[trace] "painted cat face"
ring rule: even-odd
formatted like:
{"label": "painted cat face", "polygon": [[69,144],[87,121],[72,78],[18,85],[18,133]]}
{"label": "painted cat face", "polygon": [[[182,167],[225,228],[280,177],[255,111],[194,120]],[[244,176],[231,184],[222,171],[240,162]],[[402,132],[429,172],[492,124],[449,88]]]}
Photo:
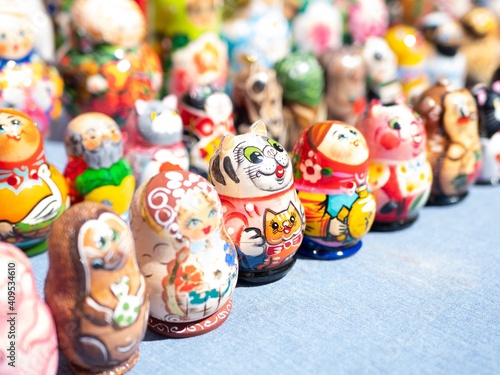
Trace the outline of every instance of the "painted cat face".
{"label": "painted cat face", "polygon": [[266,127],[261,120],[252,125],[249,133],[237,136],[229,135],[224,137],[219,148],[211,160],[210,172],[219,193],[223,194],[243,196],[262,196],[288,188],[293,181],[291,162],[287,153],[279,143],[268,137]]}
{"label": "painted cat face", "polygon": [[38,149],[42,140],[41,134],[34,122],[23,116],[15,114],[12,110],[0,111],[0,162],[17,162],[25,160],[34,155]]}
{"label": "painted cat face", "polygon": [[135,107],[138,117],[137,128],[140,135],[146,142],[157,145],[169,145],[181,141],[183,125],[180,117],[171,106],[167,103],[157,100],[147,101],[139,100],[135,102]]}
{"label": "painted cat face", "polygon": [[317,147],[318,150],[327,157],[335,161],[350,165],[358,165],[364,162],[368,157],[368,147],[365,139],[359,131],[352,126],[343,124],[332,124],[323,140],[321,142]]}
{"label": "painted cat face", "polygon": [[265,223],[264,232],[267,242],[272,245],[275,245],[291,239],[293,235],[301,230],[301,221],[299,213],[295,206],[291,202],[286,210],[277,213],[270,209],[266,209],[265,214]]}
{"label": "painted cat face", "polygon": [[443,124],[446,132],[452,141],[465,144],[469,144],[471,139],[477,138],[478,130],[478,124],[477,107],[474,99],[472,95],[467,89],[463,89],[452,92],[446,95],[444,99],[444,107]]}
{"label": "painted cat face", "polygon": [[27,16],[16,10],[8,11],[10,10],[4,11],[2,10],[0,14],[0,58],[7,59],[18,60],[24,58],[33,49],[35,41],[35,35],[33,25]]}
{"label": "painted cat face", "polygon": [[221,220],[221,216],[220,207],[206,194],[201,191],[196,191],[190,190],[182,199],[177,218],[180,231],[182,235],[194,242],[209,238],[219,227]]}
{"label": "painted cat face", "polygon": [[131,233],[126,224],[118,217],[111,213],[103,213],[96,219],[87,221],[81,226],[78,236],[78,247],[81,258],[84,260],[84,267],[87,272],[97,271],[101,270],[110,271],[121,269],[128,260],[133,243]]}

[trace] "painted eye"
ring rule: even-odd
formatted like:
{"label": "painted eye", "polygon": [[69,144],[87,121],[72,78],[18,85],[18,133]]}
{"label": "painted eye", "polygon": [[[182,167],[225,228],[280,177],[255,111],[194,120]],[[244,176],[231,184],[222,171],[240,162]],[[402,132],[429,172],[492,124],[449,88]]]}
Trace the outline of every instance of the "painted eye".
{"label": "painted eye", "polygon": [[346,140],[349,138],[344,134],[339,134],[338,136],[338,140]]}
{"label": "painted eye", "polygon": [[394,119],[390,120],[389,124],[390,128],[394,129],[399,130],[401,129],[401,125],[398,120],[399,119]]}
{"label": "painted eye", "polygon": [[268,143],[275,149],[279,152],[283,152],[284,150],[282,146],[276,141],[272,139],[268,139]]}
{"label": "painted eye", "polygon": [[104,251],[105,250],[109,247],[109,240],[107,237],[103,236],[97,236],[95,239],[95,244],[97,248]]}
{"label": "painted eye", "polygon": [[296,219],[295,220],[295,215],[292,215],[290,218],[290,222],[294,223]]}
{"label": "painted eye", "polygon": [[354,130],[350,129],[349,132],[355,136],[357,137],[358,135],[358,133]]}
{"label": "painted eye", "polygon": [[279,227],[278,223],[274,222],[273,223],[272,221],[271,226],[274,230],[277,230]]}
{"label": "painted eye", "polygon": [[4,33],[0,34],[0,39],[2,40],[6,40],[7,35],[5,34],[7,33]]}
{"label": "painted eye", "polygon": [[264,81],[258,80],[252,84],[252,91],[255,93],[261,93],[265,88],[266,84]]}
{"label": "painted eye", "polygon": [[381,61],[383,59],[383,55],[379,52],[376,52],[374,55],[374,59],[377,61]]}
{"label": "painted eye", "polygon": [[112,233],[112,239],[115,243],[116,242],[119,240],[119,233],[115,230],[113,228]]}
{"label": "painted eye", "polygon": [[25,36],[25,32],[24,31],[20,31],[19,34],[22,38],[23,37]]}
{"label": "painted eye", "polygon": [[193,228],[201,224],[201,220],[197,218],[192,218],[187,222],[186,226],[189,228]]}
{"label": "painted eye", "polygon": [[247,160],[248,160],[252,163],[257,164],[263,162],[264,158],[264,157],[261,150],[256,147],[252,146],[251,146],[244,149],[244,155]]}
{"label": "painted eye", "polygon": [[19,120],[15,119],[11,121],[11,123],[14,127],[15,126],[19,127],[21,124]]}
{"label": "painted eye", "polygon": [[209,213],[208,216],[210,218],[212,218],[216,216],[217,212],[216,210],[212,208]]}
{"label": "painted eye", "polygon": [[6,132],[5,125],[1,124],[0,125],[0,134],[4,134]]}

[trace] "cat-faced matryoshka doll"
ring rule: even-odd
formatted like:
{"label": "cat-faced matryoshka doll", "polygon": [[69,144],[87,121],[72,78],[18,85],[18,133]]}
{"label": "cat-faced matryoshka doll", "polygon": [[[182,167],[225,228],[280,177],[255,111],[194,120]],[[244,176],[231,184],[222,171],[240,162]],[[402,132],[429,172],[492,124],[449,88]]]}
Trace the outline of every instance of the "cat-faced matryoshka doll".
{"label": "cat-faced matryoshka doll", "polygon": [[160,173],[141,185],[135,194],[131,210],[131,226],[136,243],[138,260],[141,271],[145,276],[150,290],[150,307],[149,327],[158,333],[172,337],[184,337],[204,334],[216,328],[226,321],[232,306],[231,296],[237,281],[238,267],[237,252],[223,225],[222,205],[214,188],[206,179],[194,173],[182,170],[178,166],[170,165],[170,169]]}
{"label": "cat-faced matryoshka doll", "polygon": [[77,116],[68,124],[65,137],[65,145],[69,160],[64,173],[69,186],[72,203],[76,203],[85,200],[100,202],[112,207],[120,215],[127,214],[135,187],[135,180],[131,165],[123,156],[123,146],[122,135],[116,122],[109,116],[95,112],[89,112]]}
{"label": "cat-faced matryoshka doll", "polygon": [[70,207],[54,224],[48,239],[49,255],[49,267],[45,284],[45,298],[54,316],[60,349],[75,373],[122,374],[130,370],[139,358],[139,345],[145,333],[149,307],[147,285],[137,263],[132,234],[126,223],[108,207],[96,202],[82,202]]}
{"label": "cat-faced matryoshka doll", "polygon": [[[33,271],[30,261],[19,248],[0,241],[0,263],[4,269],[2,278],[0,278],[0,294],[5,297],[0,300],[0,311],[2,311],[2,319],[0,325],[0,372],[4,375],[13,375],[34,373],[39,374],[56,375],[58,365],[58,351],[57,338],[54,320],[48,307],[38,293]],[[29,319],[19,319],[25,311],[30,313]]]}
{"label": "cat-faced matryoshka doll", "polygon": [[356,124],[356,128],[365,136],[370,152],[370,159],[368,180],[375,197],[377,208],[373,229],[384,230],[392,230],[401,229],[411,224],[417,219],[420,209],[427,202],[430,192],[432,181],[432,172],[430,164],[427,159],[426,144],[426,132],[422,121],[416,117],[412,108],[405,104],[404,97],[399,97],[394,103],[383,104],[376,100],[372,100],[368,110]]}
{"label": "cat-faced matryoshka doll", "polygon": [[268,136],[266,126],[261,120],[251,125],[249,133],[236,136],[226,134],[210,162],[209,175],[221,199],[224,209],[224,221],[228,233],[238,247],[240,260],[240,279],[253,283],[265,283],[277,280],[285,276],[292,268],[296,259],[296,253],[302,241],[305,222],[304,211],[293,185],[292,164],[286,151],[279,143]]}
{"label": "cat-faced matryoshka doll", "polygon": [[56,168],[48,164],[44,152],[42,134],[33,120],[25,114],[17,110],[0,108],[0,240],[14,244],[22,249],[29,255],[34,255],[45,250],[45,240],[52,224],[67,206],[68,187],[64,178]]}
{"label": "cat-faced matryoshka doll", "polygon": [[468,89],[457,89],[445,81],[441,81],[424,91],[415,108],[422,118],[425,125],[428,138],[427,145],[428,156],[433,172],[433,181],[431,193],[428,203],[432,205],[444,205],[456,203],[462,200],[468,193],[469,188],[476,180],[481,167],[481,145],[479,137],[477,108],[474,98]]}
{"label": "cat-faced matryoshka doll", "polygon": [[303,132],[296,143],[293,152],[295,187],[298,191],[298,196],[305,208],[306,224],[303,243],[299,253],[318,259],[338,259],[352,255],[361,248],[361,239],[370,229],[374,221],[376,209],[375,199],[367,183],[369,151],[366,141],[361,132],[352,126],[338,121],[327,121],[314,124]]}

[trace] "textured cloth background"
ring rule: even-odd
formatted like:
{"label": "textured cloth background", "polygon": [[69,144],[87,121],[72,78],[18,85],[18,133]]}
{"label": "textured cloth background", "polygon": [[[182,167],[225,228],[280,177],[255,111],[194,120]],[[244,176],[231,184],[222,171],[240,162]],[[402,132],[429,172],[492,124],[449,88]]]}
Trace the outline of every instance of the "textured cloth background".
{"label": "textured cloth background", "polygon": [[[467,199],[457,205],[446,207],[425,207],[414,225],[405,230],[388,233],[369,233],[364,237],[362,249],[352,257],[337,261],[320,261],[300,258],[286,277],[272,284],[251,287],[237,286],[233,296],[233,310],[228,320],[216,330],[203,336],[184,339],[168,339],[149,331],[140,347],[140,359],[129,374],[426,374],[500,374],[500,197],[500,187],[473,186]],[[66,162],[65,151],[60,143],[46,142],[48,158],[62,172]],[[38,288],[42,291],[48,264],[46,253],[30,259],[35,270]],[[61,357],[59,374],[69,373],[66,361]]]}

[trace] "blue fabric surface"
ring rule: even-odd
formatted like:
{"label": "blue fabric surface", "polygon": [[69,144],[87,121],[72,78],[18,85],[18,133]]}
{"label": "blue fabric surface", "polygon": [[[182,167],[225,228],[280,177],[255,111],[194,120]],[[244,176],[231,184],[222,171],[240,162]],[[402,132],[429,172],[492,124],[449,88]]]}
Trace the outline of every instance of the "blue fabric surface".
{"label": "blue fabric surface", "polygon": [[[499,269],[500,219],[500,187],[474,186],[465,200],[453,206],[443,207],[425,207],[414,225],[402,231],[387,233],[369,233],[364,237],[362,249],[352,257],[336,261],[324,261],[299,258],[288,276],[272,284],[250,287],[238,286],[233,295],[233,309],[228,321],[211,333],[187,339],[168,339],[149,331],[140,347],[140,359],[129,374],[411,374],[500,374],[500,274]],[[62,171],[66,161],[64,150],[60,143],[46,142],[48,159]],[[42,293],[48,262],[47,253],[31,258],[36,274],[37,285]],[[61,358],[59,374],[70,373],[66,361]]]}

